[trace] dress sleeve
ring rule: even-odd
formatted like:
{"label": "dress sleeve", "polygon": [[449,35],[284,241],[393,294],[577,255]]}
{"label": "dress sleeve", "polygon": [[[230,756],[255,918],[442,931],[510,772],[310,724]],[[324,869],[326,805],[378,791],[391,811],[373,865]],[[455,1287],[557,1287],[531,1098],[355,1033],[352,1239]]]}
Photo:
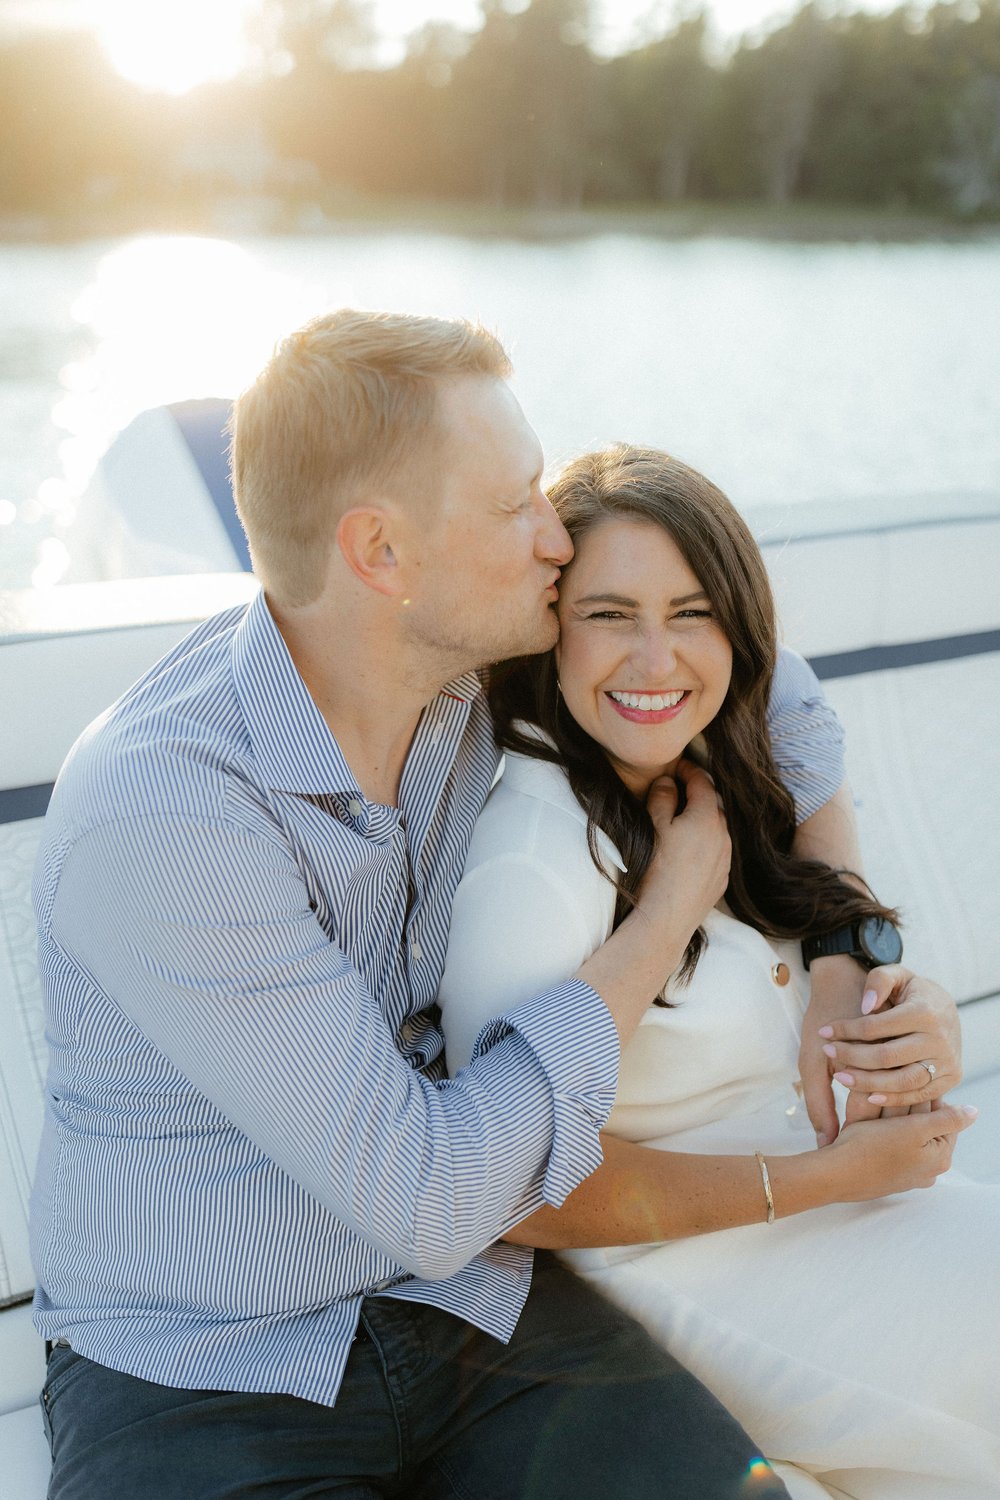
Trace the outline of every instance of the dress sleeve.
{"label": "dress sleeve", "polygon": [[767,716],[772,751],[779,771],[795,802],[796,820],[799,825],[831,799],[845,779],[843,728],[811,667],[801,656],[783,646],[779,650]]}
{"label": "dress sleeve", "polygon": [[[439,991],[449,1073],[455,1074],[477,1056],[477,1040],[488,1022],[510,1013],[534,997],[567,980],[604,940],[600,893],[588,892],[589,880],[567,880],[555,865],[528,852],[500,853],[466,871],[453,903],[446,967]],[[613,888],[608,884],[607,906],[613,909]],[[585,847],[576,856],[590,862]],[[573,876],[573,864],[560,860]]]}
{"label": "dress sleeve", "polygon": [[[456,1073],[486,1047],[486,1027],[495,1017],[510,1016],[529,999],[565,982],[609,938],[615,914],[615,884],[596,868],[586,840],[586,824],[533,796],[510,795],[502,782],[491,796],[475,830],[465,870],[453,901],[447,959],[438,995],[450,1074]],[[572,1023],[564,1010],[561,1019],[562,1032],[575,1030],[580,1017]],[[610,848],[603,851],[604,864],[611,870],[616,858]]]}

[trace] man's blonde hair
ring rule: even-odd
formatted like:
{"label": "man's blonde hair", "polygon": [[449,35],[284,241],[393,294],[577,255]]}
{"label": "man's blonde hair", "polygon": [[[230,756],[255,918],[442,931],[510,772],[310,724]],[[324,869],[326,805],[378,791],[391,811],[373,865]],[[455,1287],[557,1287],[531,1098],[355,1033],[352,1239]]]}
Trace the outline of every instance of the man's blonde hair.
{"label": "man's blonde hair", "polygon": [[467,321],[345,310],[318,317],[284,339],[258,378],[237,400],[230,423],[233,484],[238,512],[247,535],[255,571],[274,598],[287,605],[306,605],[321,593],[339,517],[363,488],[392,482],[432,436],[437,377],[468,374],[507,379],[511,364],[499,341],[486,330]]}

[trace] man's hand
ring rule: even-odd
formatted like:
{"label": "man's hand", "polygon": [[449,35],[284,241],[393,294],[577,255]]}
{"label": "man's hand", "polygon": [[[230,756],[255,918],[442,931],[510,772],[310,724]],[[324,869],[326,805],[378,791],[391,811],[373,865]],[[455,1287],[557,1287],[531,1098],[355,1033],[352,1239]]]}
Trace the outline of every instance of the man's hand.
{"label": "man's hand", "polygon": [[873,969],[865,978],[861,1014],[853,1018],[830,1020],[819,1027],[822,1046],[834,1078],[850,1089],[847,1120],[867,1117],[869,1110],[933,1108],[946,1092],[957,1085],[961,1077],[961,1036],[957,1008],[951,996],[940,986],[896,964]]}
{"label": "man's hand", "polygon": [[[868,977],[857,963],[847,955],[834,955],[815,959],[810,966],[811,998],[803,1020],[799,1056],[799,1067],[805,1105],[820,1148],[837,1139],[839,1124],[831,1080],[838,1064],[822,1051],[834,1032],[828,1029],[835,1023],[862,1017],[861,1004]],[[882,1113],[879,1106],[867,1104],[859,1095],[850,1119],[876,1118]]]}
{"label": "man's hand", "polygon": [[819,1146],[831,1143],[839,1130],[831,1082],[834,1076],[849,1089],[845,1123],[936,1107],[937,1101],[961,1080],[961,1036],[957,1008],[951,996],[938,985],[899,966],[883,966],[866,975],[854,959],[841,955],[814,960],[811,966],[812,995],[803,1023],[799,1060],[804,1100]]}

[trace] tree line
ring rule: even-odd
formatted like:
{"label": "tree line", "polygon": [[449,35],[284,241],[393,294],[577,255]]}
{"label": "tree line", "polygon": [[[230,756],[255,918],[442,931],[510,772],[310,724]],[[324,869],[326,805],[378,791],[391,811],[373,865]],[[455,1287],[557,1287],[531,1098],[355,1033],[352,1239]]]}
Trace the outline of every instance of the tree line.
{"label": "tree line", "polygon": [[244,177],[255,170],[248,143],[257,143],[263,187],[290,194],[414,197],[552,210],[618,203],[750,202],[854,204],[990,217],[1000,212],[1000,0],[956,0],[918,12],[904,6],[882,14],[829,12],[811,1],[761,37],[743,39],[723,56],[713,46],[705,12],[676,13],[640,45],[611,59],[595,52],[589,0],[481,0],[481,27],[471,36],[445,24],[429,24],[412,38],[402,62],[389,68],[374,65],[375,36],[366,0],[267,0],[257,20],[255,69],[232,83],[202,87],[176,100],[126,86],[89,37],[36,34],[0,46],[0,210],[37,212],[127,201],[155,207],[226,187],[242,151]]}

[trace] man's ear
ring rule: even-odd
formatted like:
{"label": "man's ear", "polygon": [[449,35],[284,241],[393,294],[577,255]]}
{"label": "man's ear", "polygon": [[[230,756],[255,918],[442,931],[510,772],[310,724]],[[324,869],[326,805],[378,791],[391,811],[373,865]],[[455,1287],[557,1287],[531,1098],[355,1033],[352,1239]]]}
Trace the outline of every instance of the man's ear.
{"label": "man's ear", "polygon": [[336,530],[336,543],[348,567],[367,586],[378,592],[392,596],[400,593],[402,585],[396,558],[391,541],[391,517],[385,509],[373,506],[351,508],[341,517]]}

